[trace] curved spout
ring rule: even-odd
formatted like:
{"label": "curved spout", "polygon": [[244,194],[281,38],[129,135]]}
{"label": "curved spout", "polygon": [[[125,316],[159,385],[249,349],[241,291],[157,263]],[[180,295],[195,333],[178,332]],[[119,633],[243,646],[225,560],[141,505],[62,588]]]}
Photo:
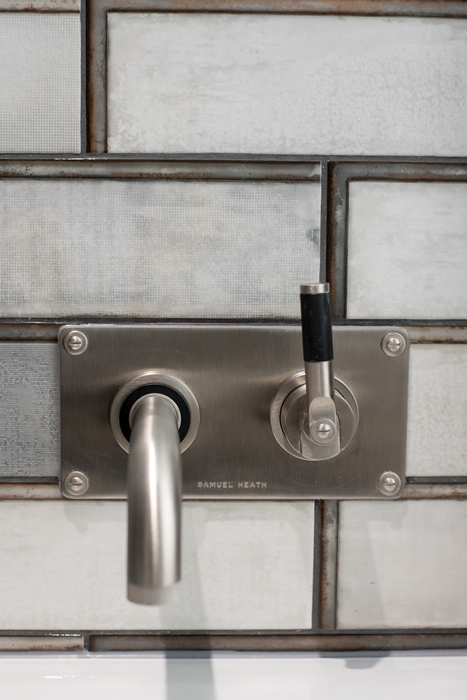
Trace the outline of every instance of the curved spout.
{"label": "curved spout", "polygon": [[168,587],[181,579],[181,507],[182,485],[180,447],[178,428],[178,418],[175,406],[170,399],[160,394],[150,394],[139,400],[134,411],[128,465],[128,597],[131,602],[149,605],[160,604],[167,597]]}

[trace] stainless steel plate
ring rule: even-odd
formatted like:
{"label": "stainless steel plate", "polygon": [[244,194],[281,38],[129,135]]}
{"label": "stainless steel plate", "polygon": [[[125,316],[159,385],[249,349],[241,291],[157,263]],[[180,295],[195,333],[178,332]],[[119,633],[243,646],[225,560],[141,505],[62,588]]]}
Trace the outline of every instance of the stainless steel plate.
{"label": "stainless steel plate", "polygon": [[[301,328],[297,326],[207,325],[95,325],[64,326],[60,334],[61,386],[61,484],[75,470],[86,474],[90,488],[80,498],[125,499],[127,453],[118,445],[111,428],[110,415],[113,400],[124,383],[147,371],[161,372],[177,377],[191,389],[199,405],[200,423],[196,438],[183,455],[183,497],[194,499],[255,499],[388,498],[377,488],[381,475],[389,471],[398,475],[403,483],[405,475],[409,338],[405,330],[385,327],[334,327],[334,374],[351,389],[357,401],[359,413],[358,429],[350,444],[338,457],[322,462],[308,462],[288,454],[274,438],[270,424],[270,406],[279,386],[290,376],[302,370]],[[62,341],[72,329],[78,329],[87,336],[87,349],[79,355],[68,354]],[[406,350],[397,356],[388,356],[382,349],[382,341],[387,333],[395,330],[406,339]]]}

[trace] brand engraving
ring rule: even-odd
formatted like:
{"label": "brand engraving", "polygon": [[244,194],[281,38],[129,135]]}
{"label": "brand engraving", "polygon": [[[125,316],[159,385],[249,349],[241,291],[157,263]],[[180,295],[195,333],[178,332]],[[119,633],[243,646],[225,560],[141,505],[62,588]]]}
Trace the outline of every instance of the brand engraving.
{"label": "brand engraving", "polygon": [[238,481],[234,482],[230,481],[219,481],[221,482],[213,481],[199,481],[197,485],[199,489],[214,489],[225,490],[237,488],[238,489],[267,489],[267,482],[255,481]]}

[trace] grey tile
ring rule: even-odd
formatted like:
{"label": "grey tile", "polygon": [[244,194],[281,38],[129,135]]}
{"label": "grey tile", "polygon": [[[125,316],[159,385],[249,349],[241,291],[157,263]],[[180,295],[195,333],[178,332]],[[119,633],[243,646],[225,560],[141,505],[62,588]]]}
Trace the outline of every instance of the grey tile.
{"label": "grey tile", "polygon": [[35,477],[58,476],[59,468],[59,403],[58,350],[56,344],[36,343],[0,343],[0,478],[17,477]]}
{"label": "grey tile", "polygon": [[338,627],[342,629],[460,627],[467,627],[467,604],[465,594],[467,583],[467,502],[450,500],[429,501],[357,502],[342,502],[340,513],[338,581]]}
{"label": "grey tile", "polygon": [[210,13],[112,13],[108,15],[109,37],[109,150],[115,152],[189,152],[401,155],[426,155],[459,156],[467,153],[466,113],[467,109],[467,20],[396,17],[310,16]]}
{"label": "grey tile", "polygon": [[58,12],[80,12],[80,0],[0,0],[0,9],[4,11],[12,11],[31,10],[37,11],[46,10],[54,10]]}
{"label": "grey tile", "polygon": [[320,184],[315,183],[251,182],[208,182],[8,179],[0,181],[0,226],[4,232],[0,246],[0,291],[2,298],[1,314],[9,317],[88,315],[205,318],[258,317],[297,317],[299,313],[298,285],[305,279],[318,278],[319,271]]}
{"label": "grey tile", "polygon": [[139,606],[126,601],[126,502],[0,501],[0,586],[2,593],[0,628],[20,630],[70,630],[271,629],[310,628],[311,621],[314,504],[278,502],[187,502],[183,509],[183,544],[182,579],[170,604],[158,607]]}
{"label": "grey tile", "polygon": [[467,344],[412,345],[410,352],[408,439],[407,472],[409,476],[427,477],[432,476],[467,476],[467,432],[465,422],[467,411]]}
{"label": "grey tile", "polygon": [[467,183],[441,182],[367,182],[350,182],[349,189],[349,224],[347,318],[451,319],[467,318]]}

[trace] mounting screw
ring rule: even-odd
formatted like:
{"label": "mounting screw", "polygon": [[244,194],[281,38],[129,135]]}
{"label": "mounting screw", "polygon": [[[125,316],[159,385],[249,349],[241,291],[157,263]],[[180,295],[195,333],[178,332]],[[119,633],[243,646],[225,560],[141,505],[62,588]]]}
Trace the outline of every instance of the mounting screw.
{"label": "mounting screw", "polygon": [[311,436],[314,441],[321,444],[325,444],[330,442],[334,437],[336,432],[336,428],[331,421],[316,420],[312,423],[311,430]]}
{"label": "mounting screw", "polygon": [[383,495],[388,496],[392,496],[398,493],[401,487],[402,483],[400,477],[395,473],[391,471],[388,471],[383,473],[380,477],[377,485],[378,489]]}
{"label": "mounting screw", "polygon": [[381,346],[384,353],[389,356],[394,357],[399,355],[403,353],[406,346],[406,342],[404,338],[401,334],[394,332],[386,334],[382,340]]}
{"label": "mounting screw", "polygon": [[78,355],[82,353],[86,350],[88,343],[87,337],[82,332],[77,330],[73,330],[68,333],[64,339],[63,343],[64,347],[69,354],[74,355]]}
{"label": "mounting screw", "polygon": [[73,471],[66,477],[65,484],[65,488],[67,492],[71,495],[78,496],[82,495],[88,490],[89,486],[89,480],[87,476],[83,473],[78,471]]}

